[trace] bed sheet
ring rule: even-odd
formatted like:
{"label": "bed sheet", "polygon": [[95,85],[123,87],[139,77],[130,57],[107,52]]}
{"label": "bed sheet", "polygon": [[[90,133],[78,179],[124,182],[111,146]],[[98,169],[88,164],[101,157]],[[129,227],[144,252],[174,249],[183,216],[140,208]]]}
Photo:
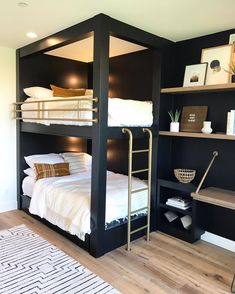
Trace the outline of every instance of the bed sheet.
{"label": "bed sheet", "polygon": [[[92,119],[92,112],[88,111],[76,111],[77,108],[92,108],[92,101],[64,101],[63,97],[52,97],[44,100],[50,100],[52,101],[56,99],[61,100],[63,99],[63,101],[48,102],[36,103],[37,101],[39,99],[33,98],[27,98],[25,102],[35,102],[35,103],[25,104],[22,105],[21,108],[23,110],[22,115],[24,121],[38,123],[46,125],[54,124],[73,125],[80,125],[80,126],[93,124],[90,122],[66,121],[56,121],[50,120],[50,118],[71,119]],[[127,99],[113,98],[109,98],[108,107],[108,126],[143,126],[148,127],[152,125],[153,121],[152,107],[152,103],[148,101],[140,101]],[[28,110],[34,110],[38,108],[38,104],[40,104],[40,108],[47,110],[39,113]],[[70,111],[50,111],[50,109],[73,109]],[[43,118],[47,120],[31,120],[28,118]],[[82,96],[85,98],[91,98],[91,96]],[[78,98],[76,97],[68,97],[71,98]]]}
{"label": "bed sheet", "polygon": [[[91,176],[90,172],[85,172],[78,175],[73,175],[61,177],[53,178],[39,179],[35,184],[29,209],[30,213],[35,214],[45,219],[64,230],[69,232],[74,235],[78,236],[81,240],[85,240],[85,234],[90,234],[93,225],[90,221],[90,202],[91,180]],[[127,214],[128,194],[128,185],[127,176],[111,172],[107,172],[106,208],[105,223],[110,223],[115,220],[126,218]],[[147,206],[147,190],[136,193],[132,195],[132,211]],[[147,187],[147,184],[143,181],[133,177],[132,189],[138,189]]]}

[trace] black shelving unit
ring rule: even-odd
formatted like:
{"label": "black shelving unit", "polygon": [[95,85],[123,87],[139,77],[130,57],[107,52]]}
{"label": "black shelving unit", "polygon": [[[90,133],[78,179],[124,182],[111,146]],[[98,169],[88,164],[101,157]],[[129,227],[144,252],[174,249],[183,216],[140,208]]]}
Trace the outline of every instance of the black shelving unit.
{"label": "black shelving unit", "polygon": [[[190,194],[197,189],[193,184],[184,184],[171,180],[158,179],[158,201],[157,205],[158,209],[158,228],[160,231],[183,240],[192,243],[199,239],[203,232],[197,225],[196,214],[196,205],[194,200],[192,198],[192,205],[189,209],[185,210],[171,206],[166,204],[167,199],[174,196],[182,196],[186,198],[189,197],[191,198]],[[192,224],[190,229],[185,229],[182,224],[180,218],[186,215],[192,216]],[[176,213],[179,217],[175,220],[173,222],[169,222],[164,214],[168,211],[172,211]],[[199,216],[197,211],[197,217]]]}

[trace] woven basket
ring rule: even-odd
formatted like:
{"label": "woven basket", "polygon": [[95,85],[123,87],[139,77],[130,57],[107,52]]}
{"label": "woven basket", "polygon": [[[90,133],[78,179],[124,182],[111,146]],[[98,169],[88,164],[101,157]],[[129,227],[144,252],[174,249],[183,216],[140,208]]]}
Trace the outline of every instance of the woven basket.
{"label": "woven basket", "polygon": [[189,183],[194,179],[196,172],[196,170],[184,169],[174,169],[174,173],[176,178],[177,178],[179,182],[184,183]]}

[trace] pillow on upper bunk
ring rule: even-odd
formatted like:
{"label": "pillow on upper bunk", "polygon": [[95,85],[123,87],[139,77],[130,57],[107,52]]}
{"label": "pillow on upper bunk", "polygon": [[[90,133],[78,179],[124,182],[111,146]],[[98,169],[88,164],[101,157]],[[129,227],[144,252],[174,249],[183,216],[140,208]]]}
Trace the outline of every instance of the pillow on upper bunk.
{"label": "pillow on upper bunk", "polygon": [[67,89],[55,86],[56,85],[50,85],[53,92],[53,96],[60,97],[68,97],[79,96],[83,96],[85,95],[85,91],[87,90],[83,89]]}
{"label": "pillow on upper bunk", "polygon": [[65,162],[69,163],[69,166],[70,174],[73,174],[85,172],[90,170],[89,165],[89,161],[86,155],[89,155],[85,153],[65,152],[67,153],[62,153],[61,155],[64,159]]}
{"label": "pillow on upper bunk", "polygon": [[60,163],[64,163],[64,161],[62,157],[58,154],[54,153],[51,153],[47,154],[42,154],[27,156],[24,157],[26,162],[30,167],[34,169],[34,164],[37,163],[53,164]]}
{"label": "pillow on upper bunk", "polygon": [[44,99],[48,98],[53,97],[53,91],[49,89],[42,87],[30,87],[28,88],[24,88],[23,90],[26,95],[30,97],[40,99]]}
{"label": "pillow on upper bunk", "polygon": [[36,163],[34,164],[36,173],[36,177],[37,181],[39,179],[51,177],[57,177],[70,175],[69,168],[69,164],[64,162],[65,163],[48,164],[40,163]]}

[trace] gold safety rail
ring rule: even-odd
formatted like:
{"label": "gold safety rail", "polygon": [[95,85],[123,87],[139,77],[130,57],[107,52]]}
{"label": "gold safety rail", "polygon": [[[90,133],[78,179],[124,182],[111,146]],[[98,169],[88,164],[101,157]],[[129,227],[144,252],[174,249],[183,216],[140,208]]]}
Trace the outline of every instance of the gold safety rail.
{"label": "gold safety rail", "polygon": [[[89,108],[85,108],[79,107],[79,101],[91,101],[96,103],[98,102],[98,98],[87,98],[77,97],[75,98],[66,98],[45,100],[29,101],[17,102],[13,103],[14,107],[14,119],[19,120],[27,120],[36,121],[40,120],[51,121],[64,121],[85,122],[92,122],[97,123],[99,119],[95,118],[93,119],[71,118],[67,118],[45,117],[45,113],[48,112],[54,112],[67,111],[65,112],[73,111],[77,112],[77,116],[79,116],[79,112],[82,111],[90,111],[96,113],[98,112],[98,107]],[[66,102],[70,101],[74,101],[78,102],[76,108],[55,108],[49,109],[45,108],[45,103],[60,102]],[[27,109],[23,110],[22,111],[21,106],[25,104],[37,104],[37,108],[35,109]],[[22,113],[26,113],[29,112],[35,112],[37,113],[37,117],[22,117]]]}
{"label": "gold safety rail", "polygon": [[[129,141],[128,162],[128,222],[127,227],[128,225],[127,232],[127,250],[130,251],[131,249],[130,242],[131,244],[131,235],[137,232],[142,230],[147,229],[146,240],[149,241],[150,239],[150,220],[151,198],[151,185],[152,163],[152,134],[151,130],[147,128],[142,128],[143,132],[148,133],[149,137],[149,144],[148,149],[137,150],[133,150],[133,135],[130,129],[124,127],[122,130],[123,133],[127,133],[129,137]],[[132,195],[145,190],[148,190],[147,206],[143,207],[136,210],[131,211]],[[137,189],[132,191],[132,175],[143,172],[148,172],[148,184],[146,188]],[[145,153],[148,152],[148,168],[133,171],[132,168],[133,158],[133,154]],[[147,224],[138,228],[134,230],[131,230],[131,215],[139,212],[144,210],[148,211],[147,212]]]}

